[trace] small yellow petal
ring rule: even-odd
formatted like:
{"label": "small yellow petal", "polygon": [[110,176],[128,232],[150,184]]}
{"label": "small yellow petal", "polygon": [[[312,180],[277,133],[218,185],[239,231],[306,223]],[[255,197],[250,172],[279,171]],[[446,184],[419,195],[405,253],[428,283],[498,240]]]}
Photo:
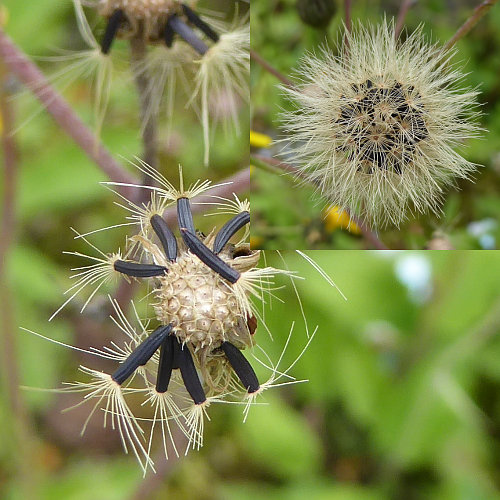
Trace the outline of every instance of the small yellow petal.
{"label": "small yellow petal", "polygon": [[267,135],[253,131],[250,131],[250,144],[252,147],[261,148],[267,148],[271,145],[272,141],[272,138]]}
{"label": "small yellow petal", "polygon": [[333,206],[326,211],[326,215],[324,220],[325,228],[327,232],[332,232],[338,229],[342,229],[347,230],[353,234],[360,234],[360,229],[356,223],[351,220],[347,212],[343,210],[338,206]]}

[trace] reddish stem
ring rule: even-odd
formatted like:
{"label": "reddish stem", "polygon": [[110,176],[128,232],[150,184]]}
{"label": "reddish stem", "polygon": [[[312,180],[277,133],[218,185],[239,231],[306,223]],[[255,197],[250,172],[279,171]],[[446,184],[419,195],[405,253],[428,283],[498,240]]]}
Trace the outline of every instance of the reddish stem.
{"label": "reddish stem", "polygon": [[443,49],[445,51],[449,50],[456,42],[467,34],[479,21],[497,2],[497,0],[485,0],[479,5],[475,8],[472,14],[465,22],[456,32],[453,36],[445,45]]}
{"label": "reddish stem", "polygon": [[[115,182],[128,183],[137,183],[136,179],[130,174],[115,160],[107,149],[99,143],[96,137],[77,116],[69,105],[63,98],[50,84],[43,74],[0,28],[0,56],[11,71],[37,98],[41,102],[57,123],[83,150],[91,160],[95,162],[108,177]],[[120,191],[124,196],[131,197],[136,189],[129,187],[121,187]]]}
{"label": "reddish stem", "polygon": [[290,88],[294,88],[294,85],[292,81],[286,77],[263,58],[259,54],[253,50],[250,51],[251,59],[253,60],[262,67],[268,72],[273,75],[285,85]]}
{"label": "reddish stem", "polygon": [[[367,225],[365,222],[355,215],[349,214],[350,219],[358,225],[365,239],[371,243],[374,248],[381,250],[388,250],[388,248]],[[253,155],[257,160],[278,168],[288,173],[290,173],[302,179],[309,180],[303,175],[299,169],[292,165],[280,161],[273,158],[270,158],[258,155]]]}
{"label": "reddish stem", "polygon": [[405,19],[408,11],[411,7],[417,3],[417,0],[403,0],[401,3],[397,18],[394,36],[396,40],[398,39],[405,22]]}
{"label": "reddish stem", "polygon": [[345,23],[347,30],[350,34],[352,26],[351,17],[351,0],[344,0]]}

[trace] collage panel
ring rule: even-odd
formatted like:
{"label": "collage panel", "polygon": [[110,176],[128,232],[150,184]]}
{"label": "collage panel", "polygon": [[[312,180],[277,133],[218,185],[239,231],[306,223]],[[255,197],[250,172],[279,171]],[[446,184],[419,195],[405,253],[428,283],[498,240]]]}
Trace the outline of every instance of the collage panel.
{"label": "collage panel", "polygon": [[0,206],[0,498],[8,500],[146,500],[417,499],[499,499],[500,252],[475,251],[498,248],[499,180],[496,114],[500,8],[496,1],[296,0],[50,0],[37,2],[6,0],[0,4]]}
{"label": "collage panel", "polygon": [[252,1],[252,80],[252,189],[253,223],[252,236],[258,249],[498,249],[500,207],[498,158],[499,132],[496,52],[500,43],[498,34],[499,12],[492,2],[465,1],[437,2],[257,0]]}

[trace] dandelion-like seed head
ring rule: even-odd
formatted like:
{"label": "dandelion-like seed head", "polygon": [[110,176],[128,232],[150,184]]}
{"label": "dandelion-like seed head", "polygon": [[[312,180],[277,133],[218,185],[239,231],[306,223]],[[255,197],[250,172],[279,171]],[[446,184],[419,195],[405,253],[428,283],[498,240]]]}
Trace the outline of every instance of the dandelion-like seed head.
{"label": "dandelion-like seed head", "polygon": [[[231,23],[222,22],[217,18],[200,15],[195,11],[197,1],[163,0],[73,0],[80,33],[90,49],[78,56],[79,62],[74,69],[85,76],[96,75],[96,83],[93,93],[97,131],[100,132],[111,92],[113,72],[113,45],[116,38],[126,39],[135,47],[132,66],[135,77],[144,80],[144,108],[142,114],[142,128],[146,127],[150,119],[164,114],[170,128],[175,102],[176,89],[181,87],[189,98],[187,105],[192,106],[202,123],[204,146],[204,163],[208,166],[209,158],[210,129],[213,123],[222,122],[227,130],[232,128],[239,134],[238,114],[241,102],[249,99],[248,82],[250,33],[247,16],[242,20]],[[93,7],[105,20],[106,26],[99,40],[95,37],[84,12],[83,5]]]}
{"label": "dandelion-like seed head", "polygon": [[299,69],[301,84],[293,89],[285,88],[285,92],[296,106],[295,110],[284,114],[285,127],[291,134],[289,141],[294,159],[300,163],[301,176],[315,183],[331,205],[338,205],[362,216],[376,226],[399,225],[407,216],[407,212],[438,212],[446,188],[454,183],[456,178],[469,178],[477,167],[454,151],[466,139],[476,136],[479,130],[473,119],[476,115],[476,91],[460,88],[463,73],[450,63],[451,53],[427,42],[420,27],[404,41],[395,40],[393,24],[385,21],[377,27],[357,25],[352,34],[346,31],[337,57],[326,47],[319,57],[309,54],[305,56]]}
{"label": "dandelion-like seed head", "polygon": [[[92,415],[103,414],[104,422],[119,432],[125,452],[133,452],[144,471],[154,467],[150,457],[155,432],[161,432],[165,455],[170,442],[177,455],[173,425],[186,437],[186,451],[203,446],[203,431],[211,404],[224,402],[242,405],[244,418],[261,393],[278,385],[300,382],[288,374],[289,368],[283,369],[279,366],[289,342],[289,337],[278,363],[272,363],[263,350],[264,362],[253,353],[258,344],[253,340],[258,327],[270,333],[265,321],[263,304],[274,296],[274,280],[279,274],[295,277],[289,270],[270,267],[259,268],[260,251],[252,251],[244,237],[236,243],[230,242],[250,221],[249,204],[235,195],[233,200],[213,196],[221,211],[233,215],[222,227],[205,235],[195,229],[191,205],[196,197],[211,188],[210,183],[198,181],[184,189],[182,178],[178,190],[164,177],[143,162],[137,167],[151,176],[157,186],[139,186],[152,192],[152,201],[139,207],[121,197],[120,205],[130,213],[128,217],[140,232],[126,241],[124,253],[105,254],[90,243],[86,236],[76,233],[99,255],[95,258],[73,251],[74,256],[89,258],[96,263],[78,269],[77,282],[70,290],[72,294],[62,307],[88,288],[92,289],[84,303],[82,311],[111,276],[121,275],[128,280],[148,280],[150,291],[146,297],[155,314],[143,322],[132,302],[135,319],[129,321],[116,300],[110,299],[114,314],[112,319],[123,335],[123,341],[113,340],[109,346],[83,349],[52,340],[57,344],[117,363],[111,375],[85,366],[80,368],[90,381],[68,383],[63,391],[85,394],[80,404],[88,403],[91,409],[83,431]],[[151,409],[151,418],[137,418],[128,399],[142,396],[144,407]],[[165,221],[163,212],[167,207],[175,207],[180,239]],[[244,350],[270,373],[270,379],[260,382]],[[145,437],[143,425],[150,426],[149,438]],[[309,335],[306,319],[304,315],[305,331]],[[303,314],[301,301],[297,295],[300,310]],[[42,335],[29,331],[37,336],[50,340]]]}

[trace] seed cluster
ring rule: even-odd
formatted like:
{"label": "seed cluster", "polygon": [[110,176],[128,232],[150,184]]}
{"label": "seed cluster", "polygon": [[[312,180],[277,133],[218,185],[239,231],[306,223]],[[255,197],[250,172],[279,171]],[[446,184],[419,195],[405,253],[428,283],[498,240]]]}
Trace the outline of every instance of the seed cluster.
{"label": "seed cluster", "polygon": [[401,175],[419,152],[416,144],[428,138],[428,129],[426,123],[426,112],[420,93],[411,85],[404,85],[394,80],[393,85],[375,84],[368,79],[360,84],[352,84],[350,95],[341,95],[342,104],[335,125],[336,136],[342,143],[336,150],[346,154],[349,159],[360,161],[356,171],[371,175],[378,169],[386,170]]}
{"label": "seed cluster", "polygon": [[114,12],[119,9],[123,10],[129,18],[140,19],[154,18],[160,16],[170,14],[180,10],[181,1],[177,0],[101,0],[99,7],[99,14],[105,17],[109,17]]}
{"label": "seed cluster", "polygon": [[[193,346],[194,350],[205,349],[210,352],[219,347],[223,342],[228,341],[242,348],[250,346],[251,340],[246,314],[242,311],[234,292],[224,279],[192,254],[187,252],[180,255],[175,262],[171,263],[167,274],[159,278],[159,285],[156,291],[158,301],[155,305],[155,311],[158,319],[164,324],[172,324],[173,332],[183,344],[187,342]],[[255,251],[251,255],[255,265],[259,258],[259,252]]]}

